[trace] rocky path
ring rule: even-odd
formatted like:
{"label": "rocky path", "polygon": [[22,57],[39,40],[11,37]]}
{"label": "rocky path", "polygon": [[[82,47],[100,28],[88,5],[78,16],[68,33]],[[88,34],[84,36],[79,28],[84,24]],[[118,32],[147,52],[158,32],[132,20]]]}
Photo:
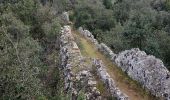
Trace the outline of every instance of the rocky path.
{"label": "rocky path", "polygon": [[103,61],[103,62],[106,67],[107,72],[108,72],[111,77],[116,83],[117,87],[124,93],[127,94],[130,100],[156,100],[156,98],[155,98],[148,93],[143,89],[142,88],[138,83],[132,80],[125,74],[116,66],[110,61],[107,57],[97,50],[95,48],[94,44],[90,42],[90,41],[86,39],[80,34],[76,31],[72,31],[73,34],[74,32],[74,36],[76,39],[76,41],[78,45],[83,56],[91,58],[97,58]]}

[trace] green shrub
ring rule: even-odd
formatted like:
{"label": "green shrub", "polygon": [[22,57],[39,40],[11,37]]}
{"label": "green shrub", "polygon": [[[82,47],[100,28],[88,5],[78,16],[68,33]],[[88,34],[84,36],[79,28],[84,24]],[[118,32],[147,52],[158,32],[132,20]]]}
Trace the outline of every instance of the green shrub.
{"label": "green shrub", "polygon": [[[56,16],[54,10],[48,5],[42,6],[39,1],[31,0],[4,0],[0,5],[0,10],[1,14],[0,19],[0,56],[1,54],[0,63],[1,67],[0,68],[0,99],[5,100],[12,99],[30,100],[35,99],[46,100],[50,97],[54,96],[51,91],[56,91],[55,97],[59,93],[52,87],[46,86],[45,80],[44,80],[47,76],[49,68],[48,66],[56,66],[58,63],[58,52],[56,49],[56,41],[59,37],[60,24],[59,20]],[[58,73],[57,69],[55,69],[56,73],[55,72],[54,78],[56,78],[54,82],[52,80],[50,85],[52,84],[60,87],[59,82]],[[46,58],[55,52],[55,58],[50,61],[53,63],[47,63]]]}

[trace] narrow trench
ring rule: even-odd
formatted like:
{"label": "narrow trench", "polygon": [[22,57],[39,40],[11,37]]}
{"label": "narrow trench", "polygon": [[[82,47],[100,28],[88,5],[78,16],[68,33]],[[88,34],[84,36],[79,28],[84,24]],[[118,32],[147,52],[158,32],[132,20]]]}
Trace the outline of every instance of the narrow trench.
{"label": "narrow trench", "polygon": [[[87,40],[76,31],[74,31],[72,32],[81,51],[82,55],[86,57],[97,58],[101,59],[105,65],[107,69],[107,71],[112,78],[116,83],[118,87],[123,93],[127,94],[130,100],[159,100],[161,99],[157,98],[149,93],[149,92],[142,88],[140,84],[135,81],[134,81],[131,79],[123,72],[116,66],[104,55],[100,52],[96,50],[94,45],[89,41]],[[98,85],[99,89],[103,94],[101,95],[107,96],[104,94],[108,94],[108,92],[103,92],[101,88],[102,88],[106,91],[107,90],[103,87],[99,87],[102,86],[101,83],[100,79],[95,74],[96,79],[97,79],[99,84]],[[111,100],[113,100],[112,98]]]}

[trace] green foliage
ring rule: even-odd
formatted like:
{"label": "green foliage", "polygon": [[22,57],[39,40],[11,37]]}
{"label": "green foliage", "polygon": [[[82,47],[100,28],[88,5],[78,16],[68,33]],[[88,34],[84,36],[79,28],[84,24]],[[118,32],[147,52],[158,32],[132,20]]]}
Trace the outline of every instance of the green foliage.
{"label": "green foliage", "polygon": [[124,43],[123,34],[120,33],[123,33],[124,27],[119,24],[117,25],[115,25],[117,26],[110,31],[106,32],[106,34],[102,34],[104,35],[101,37],[104,37],[100,39],[103,40],[104,44],[105,43],[113,49],[115,53],[117,53],[124,50],[124,49],[128,47],[124,45]]}
{"label": "green foliage", "polygon": [[151,31],[147,28],[151,26],[150,24],[152,23],[149,23],[153,20],[149,18],[151,17],[148,17],[137,12],[133,12],[133,14],[131,14],[131,16],[127,23],[126,22],[125,28],[123,34],[124,38],[125,37],[127,45],[128,44],[130,44],[130,47],[136,47],[141,49],[146,45],[145,40],[146,42],[147,35],[151,34],[149,32]]}
{"label": "green foliage", "polygon": [[1,37],[0,35],[1,41],[1,55],[2,55],[0,60],[1,64],[0,71],[0,77],[1,81],[0,83],[2,87],[1,89],[0,87],[1,95],[0,93],[2,99],[11,99],[9,98],[18,99],[32,99],[32,98],[42,94],[41,89],[41,85],[40,81],[37,77],[38,72],[41,65],[41,63],[38,55],[37,54],[41,51],[41,47],[39,46],[38,42],[34,40],[30,37],[28,37],[29,31],[28,27],[24,25],[21,21],[14,17],[12,13],[8,13],[10,14],[5,14],[1,16],[1,22],[2,26],[0,27],[1,31]]}
{"label": "green foliage", "polygon": [[55,9],[57,12],[58,13],[62,13],[64,11],[71,10],[74,6],[75,1],[74,3],[75,0],[53,0],[53,4],[52,4]]}
{"label": "green foliage", "polygon": [[90,1],[89,5],[87,2],[79,2],[75,8],[75,11],[73,15],[75,17],[74,19],[76,27],[82,26],[89,29],[93,31],[94,30],[95,30],[99,29],[103,31],[110,30],[113,26],[114,28],[115,23],[115,19],[113,15],[113,12],[111,10],[105,9],[101,2],[97,1],[94,2]]}
{"label": "green foliage", "polygon": [[165,5],[166,10],[170,10],[170,0],[166,0]]}
{"label": "green foliage", "polygon": [[31,23],[31,22],[33,18],[33,16],[32,16],[35,9],[36,11],[36,7],[35,2],[34,0],[19,0],[18,2],[13,5],[12,4],[12,8],[13,12],[17,14],[21,20],[27,24]]}
{"label": "green foliage", "polygon": [[46,23],[48,22],[43,23],[42,28],[47,38],[51,39],[51,38],[55,39],[57,35],[60,35],[55,33],[59,33],[60,27],[61,27],[59,23],[58,19],[53,19],[51,23]]}
{"label": "green foliage", "polygon": [[103,3],[107,9],[111,9],[113,5],[112,2],[112,0],[103,0]]}
{"label": "green foliage", "polygon": [[170,22],[169,4],[169,0],[162,1],[158,0],[144,0],[146,1],[140,0],[103,0],[99,1],[93,0],[95,1],[90,1],[86,2],[80,1],[78,3],[76,7],[75,5],[74,16],[73,21],[75,21],[76,28],[82,26],[90,30],[98,41],[103,42],[110,46],[116,53],[120,52],[120,51],[132,48],[139,48],[149,54],[155,55],[157,57],[163,60],[167,67],[170,65],[169,53],[170,51],[169,46]]}
{"label": "green foliage", "polygon": [[86,98],[83,91],[80,91],[78,95],[77,100],[85,100]]}
{"label": "green foliage", "polygon": [[[0,56],[1,54],[0,63],[0,99],[5,100],[30,100],[35,99],[41,100],[45,100],[61,94],[57,94],[62,90],[58,90],[58,86],[61,88],[58,69],[56,67],[53,72],[48,73],[54,66],[58,66],[58,54],[56,42],[59,37],[60,23],[59,19],[56,17],[55,12],[49,5],[42,6],[40,2],[35,0],[5,0],[0,3],[0,10],[1,14],[0,19]],[[51,77],[50,84],[48,84],[47,79],[49,75],[53,75]],[[54,59],[50,59],[49,55]],[[52,68],[46,66],[53,66]]]}
{"label": "green foliage", "polygon": [[121,2],[116,4],[115,4],[112,9],[113,9],[113,13],[115,18],[116,18],[116,20],[122,24],[128,20],[129,16],[130,6],[128,2]]}

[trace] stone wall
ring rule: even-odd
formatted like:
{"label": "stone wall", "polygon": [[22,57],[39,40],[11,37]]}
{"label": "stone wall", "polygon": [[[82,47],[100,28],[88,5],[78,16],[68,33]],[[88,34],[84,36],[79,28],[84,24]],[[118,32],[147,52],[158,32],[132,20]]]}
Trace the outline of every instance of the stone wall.
{"label": "stone wall", "polygon": [[108,57],[109,57],[110,60],[119,67],[125,72],[133,79],[137,81],[144,87],[148,89],[153,95],[165,98],[166,100],[170,100],[170,73],[161,60],[154,57],[155,56],[148,55],[143,51],[138,50],[140,49],[135,48],[130,50],[126,50],[118,54],[114,54],[110,48],[103,43],[99,44],[92,34],[88,31],[80,27],[79,30],[80,34],[81,34],[91,41],[91,42],[95,44],[96,48]]}
{"label": "stone wall", "polygon": [[61,35],[60,42],[61,40],[60,46],[60,50],[61,66],[60,71],[63,72],[64,84],[64,89],[67,94],[71,94],[71,100],[76,100],[82,90],[86,97],[85,99],[88,100],[101,100],[101,98],[100,93],[96,87],[96,82],[94,78],[88,69],[82,69],[86,67],[83,61],[84,58],[83,58],[77,45],[74,41],[74,39],[71,33],[71,28],[68,26],[64,26],[61,30]]}
{"label": "stone wall", "polygon": [[99,49],[100,48],[100,44],[98,42],[94,37],[90,31],[86,30],[85,30],[81,27],[80,26],[78,30],[79,32],[79,33],[83,35],[85,38],[86,36],[86,40],[87,39],[93,43],[95,44],[96,49]]}
{"label": "stone wall", "polygon": [[94,37],[91,32],[90,32],[87,30],[85,30],[81,27],[80,26],[78,30],[79,32],[79,33],[83,35],[86,39],[90,40],[91,42],[95,44],[96,49],[97,49],[102,52],[106,55],[113,61],[114,61],[117,55],[118,54],[113,53],[111,49],[106,45],[103,43],[99,44],[99,43]]}
{"label": "stone wall", "polygon": [[[117,98],[119,100],[128,100],[128,96],[120,91],[118,87],[116,85],[114,81],[109,75],[106,70],[106,68],[101,60],[94,59],[93,64],[96,68],[96,70],[97,74],[104,83],[107,88],[108,92],[111,93],[112,96]],[[97,40],[96,40],[92,34],[92,33],[87,30],[83,30],[83,29],[81,26],[78,31],[80,31],[78,32],[84,36],[84,37],[90,41],[95,44],[96,49],[97,49],[103,52],[111,58],[109,59],[115,59],[116,55],[116,54],[113,53],[106,45],[102,43],[103,44],[99,44]]]}
{"label": "stone wall", "polygon": [[69,17],[69,13],[67,12],[63,12],[61,16],[61,17],[65,24],[71,24]]}
{"label": "stone wall", "polygon": [[135,48],[134,49],[128,50],[126,50],[118,54],[117,58],[115,59],[115,63],[125,72],[133,79],[137,81],[146,88],[150,90],[152,94],[157,95],[155,96],[160,96],[164,97],[168,100],[170,100],[170,73],[167,68],[166,68],[161,60],[154,57],[155,56],[148,55],[143,51],[138,50],[140,49]]}
{"label": "stone wall", "polygon": [[100,78],[104,83],[104,84],[106,87],[109,93],[111,93],[112,96],[117,98],[117,100],[129,100],[127,95],[121,92],[119,88],[118,89],[114,81],[107,72],[106,69],[106,68],[101,60],[95,59],[94,59],[93,63],[96,68],[97,73]]}
{"label": "stone wall", "polygon": [[109,60],[110,58],[112,62],[114,62],[117,56],[117,54],[113,53],[113,52],[108,46],[103,43],[101,43],[100,46],[99,51],[103,52],[105,55],[109,57]]}

